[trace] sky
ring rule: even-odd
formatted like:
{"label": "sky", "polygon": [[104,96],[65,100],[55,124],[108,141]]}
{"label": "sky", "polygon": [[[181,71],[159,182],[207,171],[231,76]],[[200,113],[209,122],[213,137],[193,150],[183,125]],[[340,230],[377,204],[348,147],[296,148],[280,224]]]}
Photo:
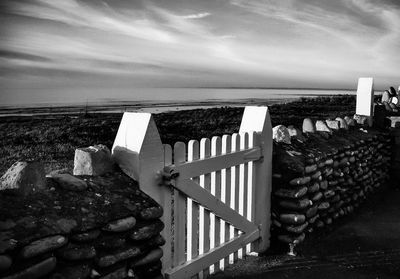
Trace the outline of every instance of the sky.
{"label": "sky", "polygon": [[52,92],[67,92],[84,88],[93,90],[100,89],[127,90],[132,88],[171,87],[266,87],[301,88],[355,88],[360,76],[374,77],[376,88],[400,85],[400,0],[394,0],[160,0],[0,0],[0,93],[3,99],[17,92],[26,92],[38,90]]}

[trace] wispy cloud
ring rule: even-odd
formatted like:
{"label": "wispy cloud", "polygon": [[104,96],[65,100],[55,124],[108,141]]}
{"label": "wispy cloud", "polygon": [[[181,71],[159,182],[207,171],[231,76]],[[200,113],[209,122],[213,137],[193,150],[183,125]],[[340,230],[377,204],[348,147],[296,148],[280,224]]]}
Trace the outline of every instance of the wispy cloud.
{"label": "wispy cloud", "polygon": [[182,17],[186,19],[199,19],[207,17],[211,15],[211,13],[205,12],[204,13],[200,13],[187,15],[183,16]]}

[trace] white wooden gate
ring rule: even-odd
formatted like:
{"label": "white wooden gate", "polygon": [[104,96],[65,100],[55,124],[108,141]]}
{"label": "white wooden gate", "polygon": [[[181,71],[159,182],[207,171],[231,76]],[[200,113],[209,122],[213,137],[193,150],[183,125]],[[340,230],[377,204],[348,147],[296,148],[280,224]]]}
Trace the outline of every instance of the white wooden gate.
{"label": "white wooden gate", "polygon": [[165,225],[163,235],[167,242],[163,249],[163,270],[166,278],[177,278],[204,277],[243,257],[246,253],[265,251],[269,245],[271,173],[272,161],[272,140],[270,119],[267,107],[246,107],[243,117],[239,133],[198,141],[192,140],[187,144],[178,141],[173,147],[161,144],[158,132],[150,114],[128,113],[124,114],[113,148],[113,156],[125,173],[138,180],[141,189],[162,205],[164,209],[163,221]]}

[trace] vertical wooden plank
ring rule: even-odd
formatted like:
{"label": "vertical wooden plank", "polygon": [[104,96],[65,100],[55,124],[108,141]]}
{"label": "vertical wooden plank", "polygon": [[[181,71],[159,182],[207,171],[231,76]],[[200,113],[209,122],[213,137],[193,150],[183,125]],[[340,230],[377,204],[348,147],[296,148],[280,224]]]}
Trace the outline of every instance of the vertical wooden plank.
{"label": "vertical wooden plank", "polygon": [[271,199],[272,167],[272,130],[268,107],[246,107],[242,119],[240,128],[240,132],[248,132],[253,131],[260,133],[260,137],[255,137],[258,141],[254,141],[255,146],[260,146],[262,151],[262,159],[254,162],[253,167],[256,173],[255,177],[253,193],[253,201],[254,223],[260,227],[260,239],[254,243],[255,252],[265,252],[269,246],[270,231],[271,219],[270,221]]}
{"label": "vertical wooden plank", "polygon": [[374,106],[374,85],[373,78],[359,78],[358,83],[357,91],[356,108],[356,114],[366,116],[368,117],[368,122],[369,126],[372,126],[373,122]]}
{"label": "vertical wooden plank", "polygon": [[[125,174],[138,181],[141,190],[154,199],[159,205],[163,207],[165,213],[160,219],[165,224],[165,228],[162,233],[163,236],[166,240],[171,239],[170,231],[171,225],[171,217],[169,213],[172,211],[170,189],[167,187],[160,187],[158,184],[157,173],[163,169],[164,165],[164,150],[156,125],[152,116],[148,113],[139,113],[127,112],[123,115],[112,149],[112,155],[113,159]],[[166,244],[163,248],[164,252],[164,256],[162,257],[163,271],[171,267],[171,251]]]}
{"label": "vertical wooden plank", "polygon": [[[217,217],[213,214],[211,218],[213,227],[210,232],[214,231],[213,240],[210,245],[210,249],[220,245],[221,223],[221,219]],[[222,171],[218,170],[212,173],[211,193],[218,198],[221,199],[221,172]],[[211,142],[211,155],[214,156],[220,155],[222,150],[222,145],[221,138],[217,136],[213,136]],[[219,271],[220,267],[220,262],[218,262],[210,268],[211,273]]]}
{"label": "vertical wooden plank", "polygon": [[[201,220],[199,229],[201,234],[199,241],[199,250],[200,254],[206,252],[210,250],[210,212],[202,207],[200,210],[200,218],[202,215],[202,220]],[[210,140],[206,138],[202,138],[200,142],[200,158],[206,158],[210,157],[211,151],[211,147]],[[211,192],[211,176],[209,173],[203,175],[200,181],[202,187]],[[203,270],[202,277],[207,277],[209,274],[209,269],[208,267]]]}
{"label": "vertical wooden plank", "polygon": [[[199,255],[199,205],[191,199],[189,197],[187,200],[188,214],[187,212],[188,217],[187,228],[187,259],[188,261],[195,258]],[[190,140],[188,144],[188,161],[193,161],[199,159],[200,156],[199,143],[197,140]],[[194,177],[192,181],[199,183],[199,177]],[[197,278],[197,275],[196,275],[191,278]]]}
{"label": "vertical wooden plank", "polygon": [[[240,195],[239,197],[240,187],[240,165],[236,166],[234,166],[232,170],[232,179],[231,198],[231,202],[233,205],[233,209],[239,212],[239,203]],[[238,133],[234,133],[233,135],[232,133],[232,152],[241,150],[240,149],[240,136]],[[238,250],[238,251],[234,253],[233,261],[236,262],[238,258],[241,258],[241,249]],[[230,238],[238,236],[239,232],[240,231],[235,228],[233,231],[233,236]]]}
{"label": "vertical wooden plank", "polygon": [[[246,164],[241,164],[241,179],[240,177],[241,187],[240,201],[241,203],[241,214],[248,219],[249,216],[247,216],[248,210],[248,163],[244,163]],[[240,146],[241,150],[247,149],[249,145],[249,136],[247,132],[242,132],[241,134],[240,132],[241,140]],[[247,250],[246,249],[247,245],[243,245],[243,253],[245,254]]]}
{"label": "vertical wooden plank", "polygon": [[[248,184],[247,205],[247,216],[248,220],[254,222],[254,218],[253,214],[254,214],[253,204],[254,196],[253,197],[254,189],[255,174],[254,167],[254,162],[252,161],[248,163]],[[253,148],[255,139],[253,138],[257,137],[257,135],[254,131],[252,131],[248,133],[249,136],[248,141],[248,148]],[[253,251],[252,246],[252,244],[248,244],[246,247],[246,253],[249,253]]]}
{"label": "vertical wooden plank", "polygon": [[[173,190],[169,187],[169,197],[165,199],[169,201],[167,210],[164,206],[164,219],[168,219],[170,221],[167,223],[165,223],[165,227],[163,233],[163,237],[165,238],[166,242],[163,247],[164,255],[167,255],[168,259],[163,259],[163,270],[166,270],[172,267],[172,261],[171,263],[172,255],[172,240],[173,238],[172,223],[171,221],[173,217],[172,214],[172,194]],[[172,164],[172,147],[167,144],[163,144],[164,158],[164,166],[168,166]]]}
{"label": "vertical wooden plank", "polygon": [[[231,168],[227,168],[227,169],[222,170],[222,183],[223,183],[222,187],[221,200],[227,205],[231,207]],[[222,154],[227,154],[231,152],[231,140],[232,140],[230,135],[224,135],[222,138]],[[232,227],[229,223],[225,222],[224,221],[225,224],[223,241],[226,242],[230,240],[230,228]],[[229,265],[229,259],[230,255],[228,255],[223,261],[223,266],[225,267]],[[233,254],[231,255],[232,259],[233,259]]]}
{"label": "vertical wooden plank", "polygon": [[[186,236],[185,234],[186,214],[186,196],[182,195],[178,190],[174,190],[174,246],[173,263],[174,267],[178,266],[186,261],[185,248],[185,242],[184,240]],[[186,161],[186,147],[185,143],[181,142],[177,142],[174,146],[174,164],[176,165],[182,163]]]}

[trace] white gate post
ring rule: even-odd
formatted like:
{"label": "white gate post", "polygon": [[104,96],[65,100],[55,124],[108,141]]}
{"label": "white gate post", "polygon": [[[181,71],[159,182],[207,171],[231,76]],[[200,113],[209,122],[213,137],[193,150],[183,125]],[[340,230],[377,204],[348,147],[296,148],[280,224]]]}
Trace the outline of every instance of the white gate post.
{"label": "white gate post", "polygon": [[374,93],[373,78],[359,78],[357,90],[356,113],[358,115],[367,116],[368,118],[368,122],[369,126],[372,126],[373,122],[374,110]]}
{"label": "white gate post", "polygon": [[150,113],[141,113],[125,112],[121,121],[112,149],[112,156],[115,161],[126,174],[137,181],[141,190],[147,194],[162,206],[164,213],[161,219],[165,226],[162,234],[166,241],[163,250],[164,254],[162,258],[163,266],[163,270],[171,267],[171,193],[169,188],[159,186],[157,182],[157,172],[164,168],[164,149],[155,123]]}
{"label": "white gate post", "polygon": [[272,172],[272,130],[270,117],[268,107],[246,107],[243,115],[239,132],[249,132],[253,131],[261,134],[260,141],[263,159],[255,161],[253,165],[253,171],[255,171],[255,181],[253,181],[254,188],[253,189],[253,211],[254,216],[252,221],[260,227],[260,239],[254,246],[257,252],[265,252],[269,246],[270,239],[270,226],[271,222],[270,218],[271,202]]}

